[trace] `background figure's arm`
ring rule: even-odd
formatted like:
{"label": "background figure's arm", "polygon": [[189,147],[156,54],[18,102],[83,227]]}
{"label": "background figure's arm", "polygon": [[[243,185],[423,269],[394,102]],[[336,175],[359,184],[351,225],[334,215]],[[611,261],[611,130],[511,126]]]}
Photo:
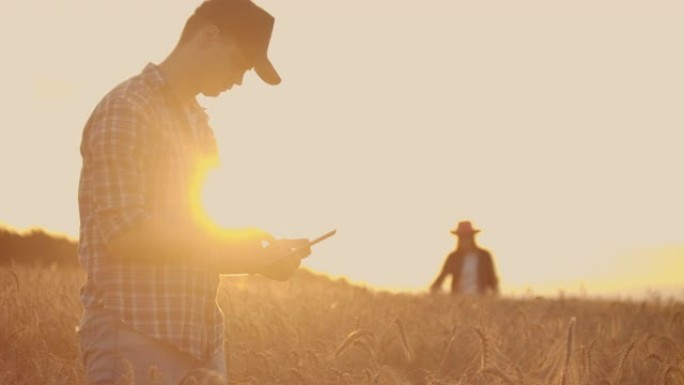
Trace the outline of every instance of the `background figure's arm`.
{"label": "background figure's arm", "polygon": [[450,263],[451,255],[450,255],[445,262],[440,273],[430,287],[431,292],[435,292],[441,290],[442,284],[444,280],[450,273],[450,267],[449,269]]}
{"label": "background figure's arm", "polygon": [[493,259],[490,253],[486,252],[484,260],[485,266],[484,265],[485,271],[486,281],[487,285],[486,285],[485,289],[489,289],[493,294],[499,294],[499,281],[494,268]]}

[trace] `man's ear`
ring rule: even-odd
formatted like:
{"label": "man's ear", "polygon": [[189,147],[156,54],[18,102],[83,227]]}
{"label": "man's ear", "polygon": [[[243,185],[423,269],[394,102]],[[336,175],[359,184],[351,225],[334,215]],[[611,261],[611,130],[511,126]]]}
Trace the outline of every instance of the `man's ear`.
{"label": "man's ear", "polygon": [[221,38],[221,34],[219,28],[215,25],[211,24],[203,27],[197,32],[198,41],[201,47],[205,47],[214,43]]}

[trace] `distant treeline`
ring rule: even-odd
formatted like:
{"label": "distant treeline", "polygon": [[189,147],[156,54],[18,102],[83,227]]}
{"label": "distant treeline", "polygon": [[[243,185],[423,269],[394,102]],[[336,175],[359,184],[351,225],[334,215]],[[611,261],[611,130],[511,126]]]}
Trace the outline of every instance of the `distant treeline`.
{"label": "distant treeline", "polygon": [[71,266],[78,266],[77,253],[77,242],[66,237],[53,235],[39,229],[22,232],[0,227],[0,265],[17,264]]}

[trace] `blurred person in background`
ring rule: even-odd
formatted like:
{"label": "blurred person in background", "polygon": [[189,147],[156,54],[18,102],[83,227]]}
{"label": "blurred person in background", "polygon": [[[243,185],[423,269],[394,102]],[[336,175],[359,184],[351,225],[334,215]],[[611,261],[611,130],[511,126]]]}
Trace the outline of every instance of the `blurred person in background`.
{"label": "blurred person in background", "polygon": [[444,279],[451,275],[451,293],[468,295],[499,294],[498,279],[490,252],[479,247],[475,240],[475,236],[480,230],[474,229],[470,221],[461,221],[451,233],[458,237],[457,248],[449,254],[439,275],[431,285],[431,292],[437,292],[441,290]]}
{"label": "blurred person in background", "polygon": [[89,384],[114,384],[122,381],[132,384],[147,384],[150,368],[155,367],[159,385],[178,385],[190,374],[204,373],[220,383],[227,383],[223,336],[225,318],[215,302],[221,274],[259,274],[278,280],[289,279],[310,251],[306,240],[278,240],[259,229],[229,230],[209,226],[197,203],[206,172],[219,163],[217,145],[205,111],[195,100],[198,94],[213,97],[242,83],[244,73],[253,69],[265,83],[278,84],[281,79],[266,55],[275,18],[249,0],[207,0],[198,7],[186,23],[176,47],[159,65],[149,63],[141,73],[119,84],[100,101],[85,125],[81,144],[82,166],[79,189],[80,235],[79,260],[87,275],[80,296],[84,309],[79,329],[80,345]]}

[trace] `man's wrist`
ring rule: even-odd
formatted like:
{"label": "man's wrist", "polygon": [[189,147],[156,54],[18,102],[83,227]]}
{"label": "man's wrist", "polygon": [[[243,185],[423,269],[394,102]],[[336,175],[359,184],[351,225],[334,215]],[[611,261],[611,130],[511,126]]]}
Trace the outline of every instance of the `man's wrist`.
{"label": "man's wrist", "polygon": [[262,251],[257,249],[257,246],[248,244],[241,242],[226,242],[221,244],[211,252],[209,257],[210,263],[217,272],[224,274],[254,274],[258,273],[261,267],[258,263],[259,259],[256,254]]}

